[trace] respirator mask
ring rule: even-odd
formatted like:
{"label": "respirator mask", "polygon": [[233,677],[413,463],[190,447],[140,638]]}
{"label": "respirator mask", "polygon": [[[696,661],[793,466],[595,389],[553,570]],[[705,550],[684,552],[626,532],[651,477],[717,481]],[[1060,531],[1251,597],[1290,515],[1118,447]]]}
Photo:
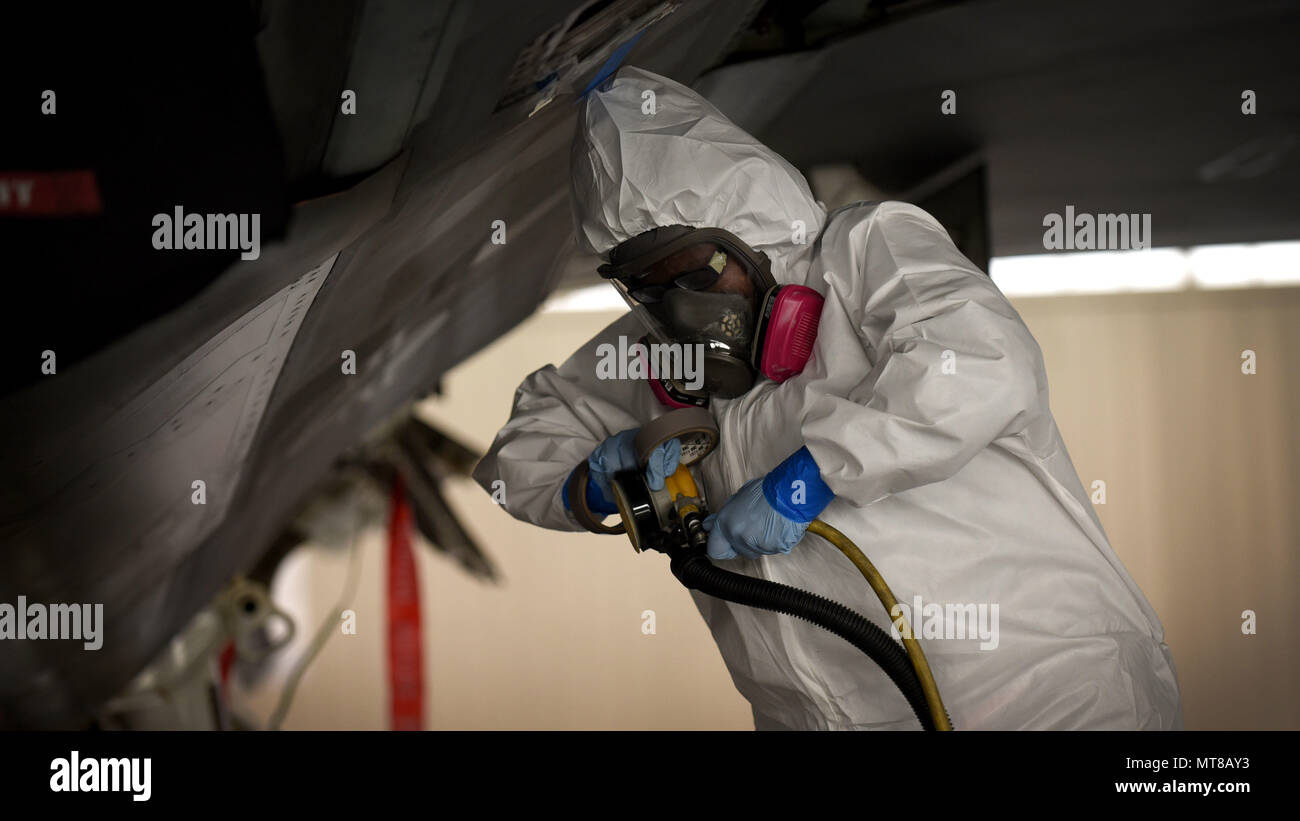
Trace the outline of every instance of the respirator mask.
{"label": "respirator mask", "polygon": [[729,399],[749,391],[760,373],[779,383],[801,372],[811,355],[823,300],[815,290],[799,285],[778,286],[771,273],[770,259],[725,230],[677,225],[651,229],[612,248],[608,262],[597,271],[612,282],[647,330],[647,342],[672,350],[674,355],[703,369],[702,384],[691,385],[680,373],[661,373],[652,368],[650,382],[660,400],[673,407],[704,404],[710,396]]}

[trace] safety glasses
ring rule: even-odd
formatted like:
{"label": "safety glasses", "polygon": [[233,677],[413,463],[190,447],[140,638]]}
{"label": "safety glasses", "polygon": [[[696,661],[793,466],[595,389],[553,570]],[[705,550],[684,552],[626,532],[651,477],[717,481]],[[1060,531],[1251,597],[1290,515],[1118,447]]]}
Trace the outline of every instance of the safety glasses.
{"label": "safety glasses", "polygon": [[670,289],[675,287],[686,290],[704,290],[713,286],[720,277],[727,263],[727,254],[714,246],[707,265],[677,275],[667,282],[630,288],[628,292],[631,297],[641,304],[650,304],[659,302]]}
{"label": "safety glasses", "polygon": [[[728,259],[738,262],[755,274],[762,284],[764,290],[775,285],[770,272],[770,262],[765,254],[754,250],[730,232],[716,228],[693,228],[681,225],[672,225],[653,228],[622,243],[610,251],[609,262],[598,266],[598,273],[604,278],[625,283],[628,288],[636,288],[637,284],[656,263],[681,250],[695,244],[711,243],[727,255]],[[678,276],[683,279],[683,287],[689,287],[708,278],[712,281],[700,287],[708,287],[718,278],[712,274],[694,270]]]}

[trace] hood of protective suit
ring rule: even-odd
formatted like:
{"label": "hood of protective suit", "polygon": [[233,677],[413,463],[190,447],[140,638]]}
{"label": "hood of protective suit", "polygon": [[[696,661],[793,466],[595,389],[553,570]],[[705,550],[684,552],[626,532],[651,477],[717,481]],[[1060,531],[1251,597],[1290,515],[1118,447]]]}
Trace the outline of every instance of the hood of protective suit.
{"label": "hood of protective suit", "polygon": [[671,80],[634,67],[625,67],[580,103],[580,120],[572,156],[573,203],[579,241],[588,252],[605,256],[613,246],[655,227],[675,224],[726,229],[772,260],[772,274],[779,283],[806,284],[811,248],[825,221],[826,211],[817,204],[804,177],[786,161],[731,122],[699,94]]}

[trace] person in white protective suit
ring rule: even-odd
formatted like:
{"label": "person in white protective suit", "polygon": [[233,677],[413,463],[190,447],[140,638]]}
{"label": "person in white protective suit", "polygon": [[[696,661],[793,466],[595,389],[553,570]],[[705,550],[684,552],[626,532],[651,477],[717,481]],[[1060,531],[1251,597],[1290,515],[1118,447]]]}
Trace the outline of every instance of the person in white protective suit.
{"label": "person in white protective suit", "polygon": [[[573,198],[580,242],[602,256],[664,225],[722,229],[768,259],[775,283],[810,287],[825,297],[812,353],[801,373],[780,381],[761,375],[744,391],[715,391],[706,403],[720,430],[720,444],[698,465],[712,510],[709,553],[724,568],[797,587],[848,605],[888,632],[894,626],[856,569],[835,547],[803,531],[815,515],[843,532],[870,557],[904,605],[924,604],[910,615],[956,729],[1180,729],[1183,723],[1175,669],[1158,617],[1113,551],[1078,479],[1048,406],[1048,390],[1040,349],[1016,312],[988,277],[962,255],[932,216],[903,202],[857,203],[826,214],[794,167],[734,125],[690,88],[629,66],[583,100],[573,156]],[[504,479],[510,515],[550,529],[581,530],[570,509],[568,479],[584,460],[591,466],[593,510],[610,497],[601,479],[624,463],[628,434],[669,409],[646,380],[599,378],[597,347],[646,334],[640,318],[629,312],[557,367],[549,365],[529,375],[517,390],[512,414],[474,474],[485,490]],[[750,701],[758,729],[914,729],[920,727],[907,701],[874,663],[842,638],[803,621],[693,593],[738,690]],[[803,476],[826,492],[812,509],[798,510],[769,495],[773,477]],[[659,304],[699,286],[657,275]],[[660,451],[648,472],[652,487],[676,466],[677,453]],[[736,255],[717,245],[705,263],[719,270]],[[983,638],[973,637],[975,611],[983,615]]]}

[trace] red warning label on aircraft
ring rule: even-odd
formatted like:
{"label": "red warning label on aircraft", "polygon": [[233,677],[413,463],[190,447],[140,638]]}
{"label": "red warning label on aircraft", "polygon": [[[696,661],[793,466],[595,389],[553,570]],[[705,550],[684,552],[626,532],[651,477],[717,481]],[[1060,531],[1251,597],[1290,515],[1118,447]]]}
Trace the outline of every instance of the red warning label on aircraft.
{"label": "red warning label on aircraft", "polygon": [[94,173],[89,170],[69,171],[0,171],[0,216],[18,215],[27,216],[73,216],[98,214],[102,212],[102,205]]}

